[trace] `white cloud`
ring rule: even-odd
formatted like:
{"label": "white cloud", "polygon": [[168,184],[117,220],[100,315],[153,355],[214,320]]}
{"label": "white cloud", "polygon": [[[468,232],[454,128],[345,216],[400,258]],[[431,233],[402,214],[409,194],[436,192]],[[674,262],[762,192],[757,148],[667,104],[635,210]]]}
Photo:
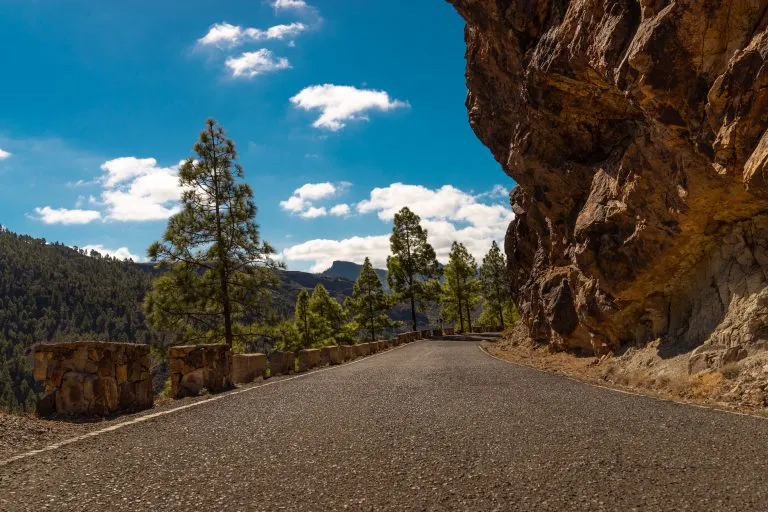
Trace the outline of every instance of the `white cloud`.
{"label": "white cloud", "polygon": [[308,86],[289,100],[295,107],[306,111],[319,110],[322,115],[313,123],[313,127],[337,131],[345,127],[347,122],[358,120],[368,120],[367,112],[372,110],[385,111],[408,107],[408,102],[392,99],[387,92],[367,89],[361,89],[351,86],[341,86],[330,84]]}
{"label": "white cloud", "polygon": [[107,208],[107,219],[122,221],[145,221],[166,219],[180,210],[178,204],[181,194],[178,177],[178,166],[166,167],[159,167],[155,158],[122,157],[105,162],[101,167],[105,174],[103,178],[104,190],[101,195],[101,203]]}
{"label": "white cloud", "polygon": [[120,260],[131,259],[135,261],[143,261],[143,258],[140,257],[131,253],[127,247],[121,247],[117,249],[110,249],[101,244],[89,244],[81,248],[88,252],[93,250],[103,255],[108,255],[120,259]]}
{"label": "white cloud", "polygon": [[366,257],[370,257],[372,264],[376,267],[384,267],[386,263],[386,257],[389,252],[389,235],[380,236],[357,236],[341,240],[315,239],[285,249],[281,254],[286,261],[309,261],[314,262],[310,268],[310,272],[321,272],[330,267],[334,260],[341,260],[362,263]]}
{"label": "white cloud", "polygon": [[243,53],[238,57],[230,57],[226,59],[225,64],[231,71],[233,77],[244,77],[251,78],[258,75],[281,70],[288,69],[291,67],[288,59],[280,57],[276,58],[270,50],[266,49],[261,49],[254,52],[247,52]]}
{"label": "white cloud", "polygon": [[350,214],[351,210],[350,206],[347,204],[338,204],[329,209],[329,213],[334,216],[346,216]]}
{"label": "white cloud", "polygon": [[199,45],[207,46],[214,45],[220,47],[233,47],[238,46],[248,41],[281,40],[291,39],[296,37],[308,29],[308,25],[298,22],[276,25],[264,30],[256,28],[244,28],[240,26],[224,23],[219,23],[212,25],[207,34],[198,40]]}
{"label": "white cloud", "polygon": [[435,190],[429,189],[420,185],[411,185],[400,183],[395,183],[385,187],[372,189],[369,199],[358,202],[357,207],[359,213],[368,213],[377,212],[378,217],[382,220],[388,221],[394,219],[394,214],[406,205],[417,214],[424,218],[454,218],[460,208],[476,203],[475,197],[450,185],[446,185]]}
{"label": "white cloud", "polygon": [[487,197],[493,199],[508,198],[510,192],[507,188],[502,185],[497,184],[489,191],[481,194],[477,197]]}
{"label": "white cloud", "polygon": [[8,158],[13,155],[10,152],[0,149],[0,160],[3,160]]}
{"label": "white cloud", "polygon": [[[441,262],[446,263],[452,242],[461,241],[479,262],[489,249],[492,241],[503,241],[508,226],[515,216],[507,205],[482,202],[486,194],[473,195],[449,185],[434,189],[416,185],[396,183],[389,186],[372,190],[369,198],[356,204],[356,209],[361,214],[376,213],[378,218],[387,223],[388,232],[395,213],[406,205],[422,218],[422,225],[428,232],[428,238]],[[375,236],[356,236],[340,240],[310,240],[283,250],[284,259],[289,262],[311,262],[312,271],[320,271],[328,267],[335,260],[345,260],[361,263],[367,255],[376,266],[384,266],[389,252],[389,234]],[[335,215],[333,206],[329,213]]]}
{"label": "white cloud", "polygon": [[310,207],[305,211],[300,214],[301,217],[309,219],[321,217],[327,215],[327,211],[325,207]]}
{"label": "white cloud", "polygon": [[336,195],[348,188],[351,184],[347,182],[342,182],[338,184],[334,184],[329,182],[321,183],[307,183],[296,189],[288,199],[280,202],[280,207],[284,210],[294,214],[298,214],[303,218],[316,218],[329,214],[325,207],[316,207],[312,204],[316,201],[327,199]]}
{"label": "white cloud", "polygon": [[298,11],[304,10],[310,8],[309,4],[307,4],[305,0],[273,0],[272,7],[278,10],[285,9],[300,10]]}
{"label": "white cloud", "polygon": [[86,224],[101,219],[101,214],[99,211],[91,210],[57,208],[52,208],[49,206],[35,208],[36,218],[46,224]]}

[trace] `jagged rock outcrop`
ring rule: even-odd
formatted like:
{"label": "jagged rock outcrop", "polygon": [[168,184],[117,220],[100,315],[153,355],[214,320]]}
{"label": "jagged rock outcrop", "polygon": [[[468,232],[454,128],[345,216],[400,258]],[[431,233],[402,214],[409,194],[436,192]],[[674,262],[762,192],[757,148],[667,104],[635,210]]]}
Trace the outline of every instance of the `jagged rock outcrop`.
{"label": "jagged rock outcrop", "polygon": [[685,350],[704,344],[714,350],[757,345],[768,338],[768,116],[768,2],[758,0],[449,0],[466,20],[468,107],[471,126],[518,185],[510,196],[516,216],[505,238],[512,282],[521,315],[535,339],[562,347],[604,351],[626,342],[643,343],[658,337]]}

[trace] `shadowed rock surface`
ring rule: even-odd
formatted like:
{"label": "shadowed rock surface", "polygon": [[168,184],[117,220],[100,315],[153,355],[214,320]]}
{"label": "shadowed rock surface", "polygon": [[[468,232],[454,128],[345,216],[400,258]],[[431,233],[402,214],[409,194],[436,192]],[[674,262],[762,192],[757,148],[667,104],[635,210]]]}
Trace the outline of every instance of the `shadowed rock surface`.
{"label": "shadowed rock surface", "polygon": [[0,510],[104,510],[509,510],[532,511],[699,510],[738,511],[764,510],[768,494],[768,421],[623,394],[589,386],[561,377],[503,363],[479,352],[474,342],[426,340],[355,362],[250,390],[100,435],[0,467]]}
{"label": "shadowed rock surface", "polygon": [[510,196],[516,216],[507,233],[506,246],[512,283],[521,315],[536,340],[565,348],[582,348],[602,353],[625,341],[642,343],[661,337],[688,349],[703,344],[717,352],[740,345],[753,347],[768,338],[768,199],[768,67],[768,4],[762,0],[610,0],[449,0],[466,20],[468,107],[472,128],[519,185]]}

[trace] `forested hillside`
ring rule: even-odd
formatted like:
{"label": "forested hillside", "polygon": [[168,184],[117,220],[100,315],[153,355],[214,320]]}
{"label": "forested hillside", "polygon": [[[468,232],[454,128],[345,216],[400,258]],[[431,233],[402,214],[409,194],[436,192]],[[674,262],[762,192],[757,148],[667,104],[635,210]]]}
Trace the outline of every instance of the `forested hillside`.
{"label": "forested hillside", "polygon": [[[90,253],[61,244],[14,233],[0,227],[0,409],[7,410],[33,409],[35,401],[32,378],[28,360],[28,350],[34,343],[48,341],[102,340],[143,343],[158,341],[160,336],[147,327],[141,305],[145,295],[151,289],[151,280],[157,272],[152,265],[117,260],[94,251]],[[330,294],[341,302],[352,293],[353,282],[344,278],[289,271],[280,271],[280,287],[275,292],[272,309],[277,319],[292,318],[298,293],[302,289],[312,289],[320,282]],[[393,318],[406,318],[406,312],[401,306],[392,311]]]}
{"label": "forested hillside", "polygon": [[44,240],[16,234],[0,228],[0,409],[19,409],[25,402],[31,405],[34,401],[31,391],[32,382],[25,353],[30,346],[39,341],[99,340],[150,342],[154,334],[146,327],[140,303],[150,286],[153,271],[151,266],[119,261],[109,257],[70,248],[61,244],[49,244]]}

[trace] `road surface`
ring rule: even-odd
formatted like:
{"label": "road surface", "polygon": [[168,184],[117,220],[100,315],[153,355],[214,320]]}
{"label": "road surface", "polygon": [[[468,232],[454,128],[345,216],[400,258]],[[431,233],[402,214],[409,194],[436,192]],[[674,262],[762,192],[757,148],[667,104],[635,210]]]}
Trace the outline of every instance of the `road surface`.
{"label": "road surface", "polygon": [[349,364],[254,388],[67,445],[0,466],[0,510],[136,510],[654,510],[768,510],[768,421],[619,393],[501,362],[481,352],[473,341],[425,341],[395,349]]}

